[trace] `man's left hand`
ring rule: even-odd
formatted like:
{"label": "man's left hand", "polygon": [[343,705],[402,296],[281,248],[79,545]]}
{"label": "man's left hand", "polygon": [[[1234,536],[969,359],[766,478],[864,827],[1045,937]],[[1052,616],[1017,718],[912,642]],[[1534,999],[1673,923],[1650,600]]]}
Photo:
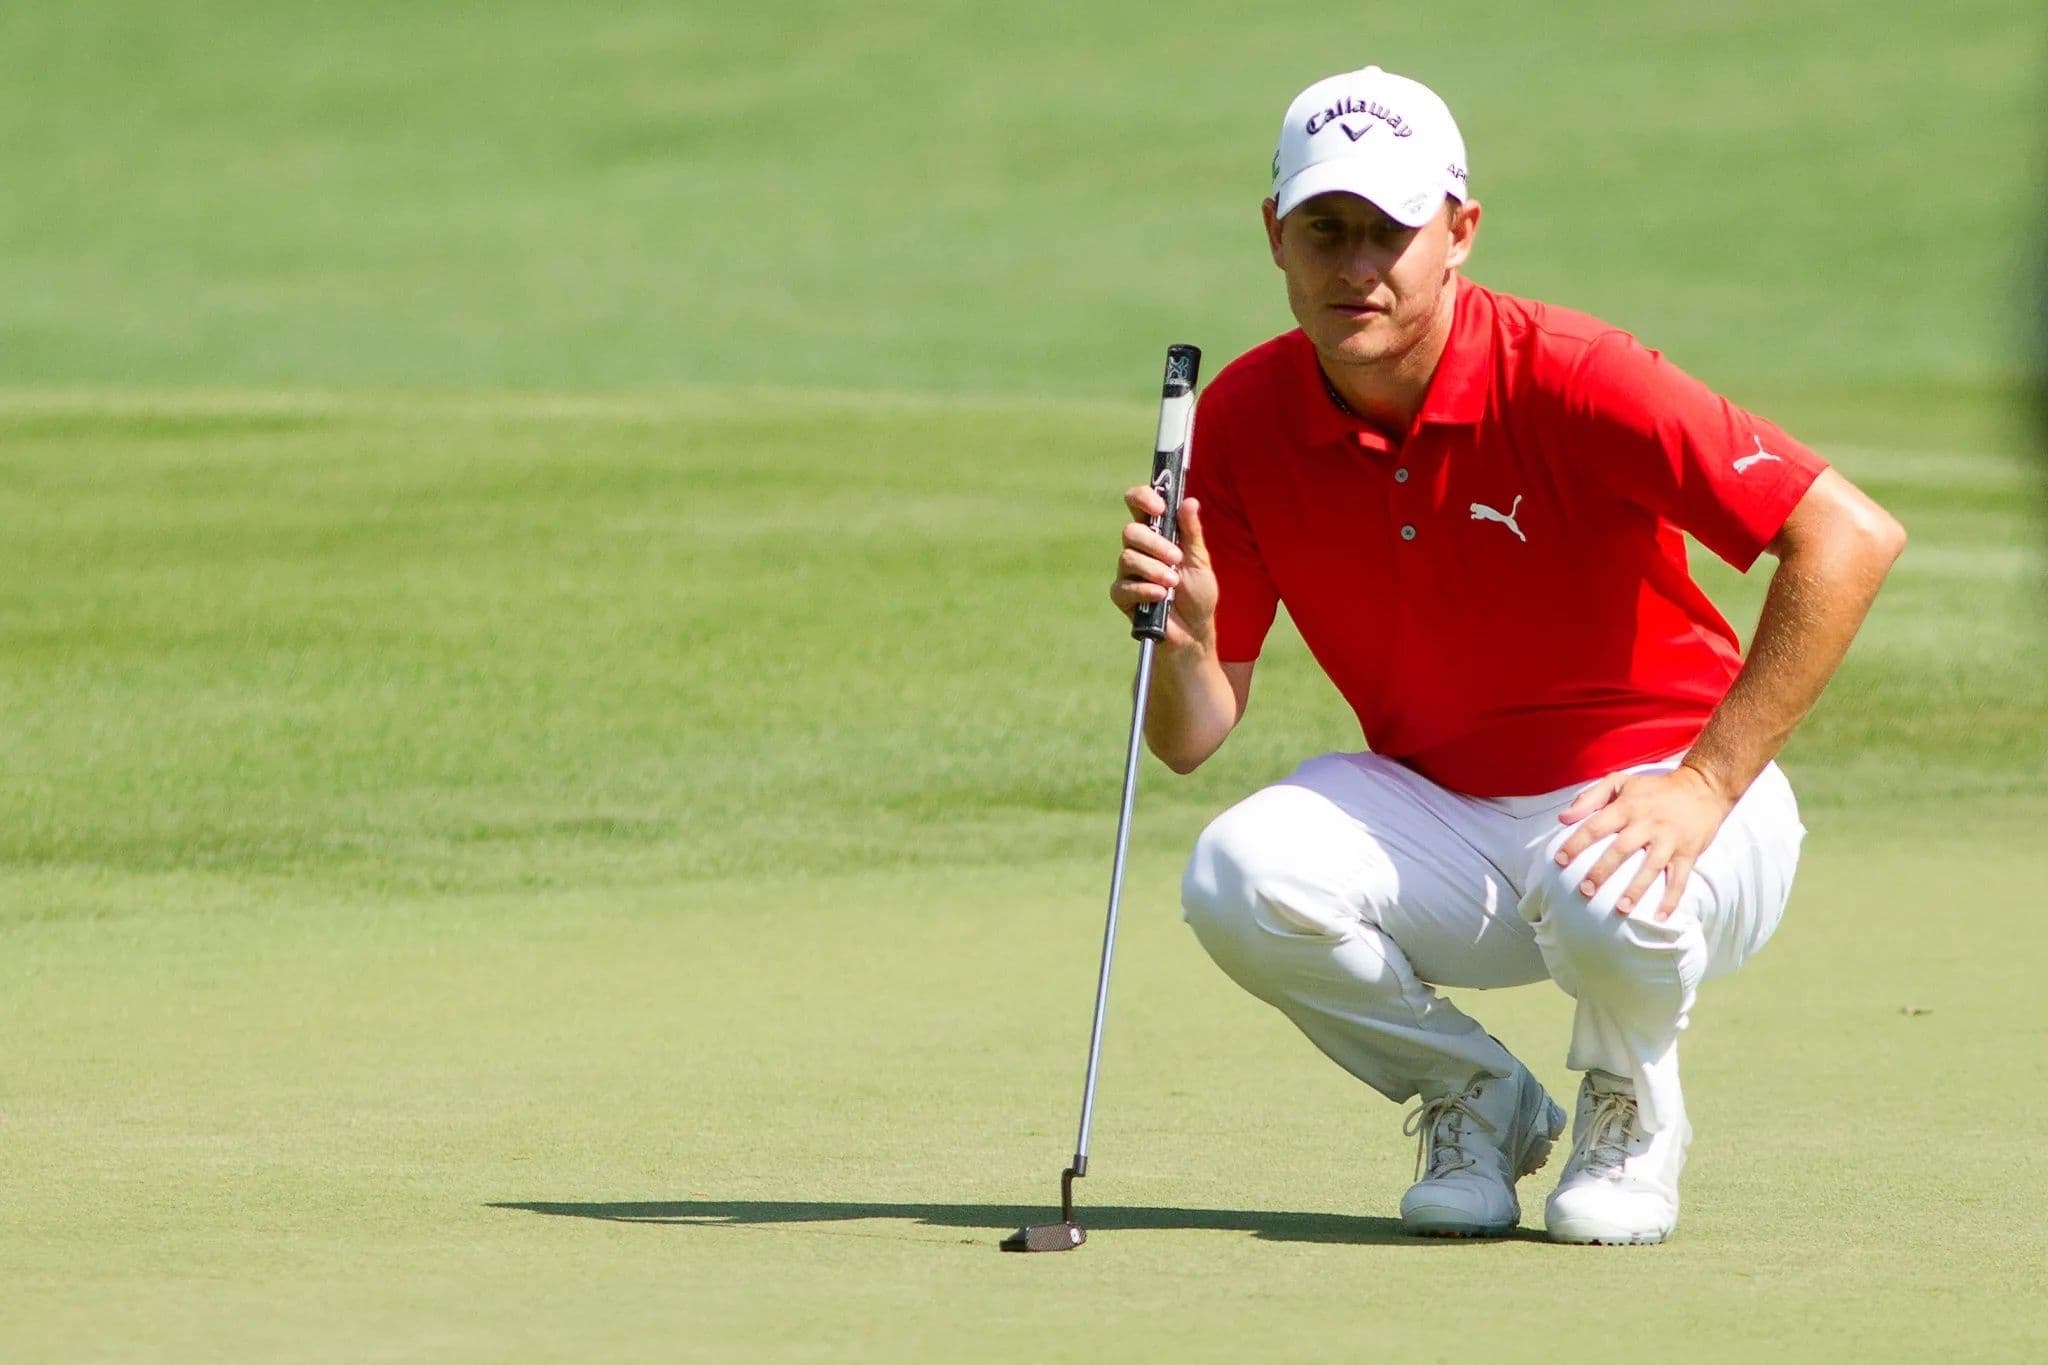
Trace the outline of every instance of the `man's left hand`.
{"label": "man's left hand", "polygon": [[1556,854],[1558,866],[1567,866],[1587,848],[1611,833],[1616,836],[1577,887],[1590,899],[1631,855],[1643,850],[1645,859],[1614,908],[1623,916],[1642,899],[1659,873],[1666,873],[1666,890],[1653,918],[1663,922],[1676,909],[1695,862],[1711,842],[1735,802],[1721,794],[1701,770],[1682,765],[1670,772],[1610,775],[1582,791],[1558,817],[1564,825],[1582,822]]}

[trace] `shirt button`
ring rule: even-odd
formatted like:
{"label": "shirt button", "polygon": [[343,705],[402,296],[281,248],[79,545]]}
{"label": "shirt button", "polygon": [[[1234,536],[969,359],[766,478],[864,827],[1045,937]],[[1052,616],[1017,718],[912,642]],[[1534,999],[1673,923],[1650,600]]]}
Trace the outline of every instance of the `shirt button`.
{"label": "shirt button", "polygon": [[1408,481],[1409,477],[1409,471],[1405,468],[1398,468],[1395,472],[1394,476],[1396,483],[1404,483]]}
{"label": "shirt button", "polygon": [[1417,534],[1416,528],[1412,525],[1403,525],[1400,530],[1400,536],[1405,541],[1411,541],[1415,539]]}

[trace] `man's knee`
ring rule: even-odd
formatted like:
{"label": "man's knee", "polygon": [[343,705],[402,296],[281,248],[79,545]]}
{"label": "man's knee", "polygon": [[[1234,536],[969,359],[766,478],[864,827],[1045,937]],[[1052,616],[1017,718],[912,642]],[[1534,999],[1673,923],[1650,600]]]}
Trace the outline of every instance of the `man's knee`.
{"label": "man's knee", "polygon": [[1616,904],[1639,870],[1644,854],[1633,854],[1590,896],[1580,890],[1589,870],[1611,843],[1613,836],[1597,841],[1564,867],[1555,862],[1558,851],[1573,831],[1566,828],[1548,841],[1527,870],[1521,913],[1535,927],[1537,942],[1556,981],[1576,996],[1584,985],[1594,985],[1605,995],[1607,986],[1675,974],[1696,983],[1705,956],[1696,916],[1684,908],[1662,921],[1653,916],[1667,889],[1661,873],[1627,915],[1617,913]]}
{"label": "man's knee", "polygon": [[1198,837],[1182,878],[1181,895],[1184,919],[1211,956],[1227,969],[1253,947],[1257,906],[1264,887],[1274,873],[1255,833],[1239,815],[1239,808],[1233,808],[1213,820]]}
{"label": "man's knee", "polygon": [[1324,798],[1301,789],[1276,786],[1259,793],[1217,816],[1198,838],[1181,883],[1184,918],[1213,957],[1228,970],[1234,960],[1253,955],[1278,940],[1341,937],[1356,920],[1346,906],[1356,895],[1346,885],[1334,830],[1317,830],[1332,817]]}
{"label": "man's knee", "polygon": [[[1594,959],[1630,950],[1629,919],[1616,911],[1617,902],[1640,869],[1645,854],[1633,854],[1590,896],[1581,889],[1590,870],[1613,842],[1613,835],[1596,841],[1565,866],[1555,861],[1560,849],[1578,827],[1561,828],[1537,851],[1525,873],[1521,909],[1525,918],[1538,929],[1538,942],[1582,960]],[[1653,907],[1661,901],[1667,883],[1661,873],[1644,894],[1642,904]]]}

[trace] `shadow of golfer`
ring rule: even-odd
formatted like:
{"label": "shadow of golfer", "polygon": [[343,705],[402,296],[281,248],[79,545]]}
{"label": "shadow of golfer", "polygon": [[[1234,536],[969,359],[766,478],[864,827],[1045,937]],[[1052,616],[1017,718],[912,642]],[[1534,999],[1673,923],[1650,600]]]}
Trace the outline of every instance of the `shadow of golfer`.
{"label": "shadow of golfer", "polygon": [[[488,1207],[567,1217],[690,1227],[764,1226],[891,1219],[947,1228],[970,1229],[998,1237],[1025,1223],[1056,1216],[1043,1210],[1012,1205],[714,1200],[654,1202],[501,1202]],[[1189,1229],[1244,1232],[1263,1240],[1295,1242],[1423,1247],[1472,1244],[1417,1238],[1403,1232],[1398,1219],[1338,1214],[1193,1208],[1110,1206],[1081,1209],[1078,1220],[1090,1231]],[[1519,1228],[1511,1237],[1536,1238],[1541,1234]]]}

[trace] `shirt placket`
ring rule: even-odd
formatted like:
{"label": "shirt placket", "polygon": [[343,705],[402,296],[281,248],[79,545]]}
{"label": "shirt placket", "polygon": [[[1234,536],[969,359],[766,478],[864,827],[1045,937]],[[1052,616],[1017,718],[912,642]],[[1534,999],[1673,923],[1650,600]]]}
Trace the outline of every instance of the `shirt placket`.
{"label": "shirt placket", "polygon": [[1395,695],[1404,695],[1418,684],[1416,643],[1433,614],[1429,605],[1438,590],[1431,567],[1441,526],[1431,514],[1437,502],[1432,489],[1438,453],[1419,425],[1402,444],[1390,451],[1386,475],[1395,588],[1391,616],[1397,623],[1397,650],[1393,667]]}
{"label": "shirt placket", "polygon": [[1415,551],[1424,531],[1417,517],[1422,507],[1421,485],[1407,456],[1414,443],[1396,447],[1376,431],[1358,430],[1352,438],[1357,458],[1369,469],[1365,483],[1377,493],[1379,515],[1370,519],[1366,533],[1378,542],[1367,550],[1368,559],[1383,567],[1378,579],[1387,586],[1382,600],[1375,604],[1380,629],[1371,645],[1375,668],[1382,680],[1377,690],[1383,698],[1401,697],[1414,620],[1407,601],[1419,579],[1414,567]]}

